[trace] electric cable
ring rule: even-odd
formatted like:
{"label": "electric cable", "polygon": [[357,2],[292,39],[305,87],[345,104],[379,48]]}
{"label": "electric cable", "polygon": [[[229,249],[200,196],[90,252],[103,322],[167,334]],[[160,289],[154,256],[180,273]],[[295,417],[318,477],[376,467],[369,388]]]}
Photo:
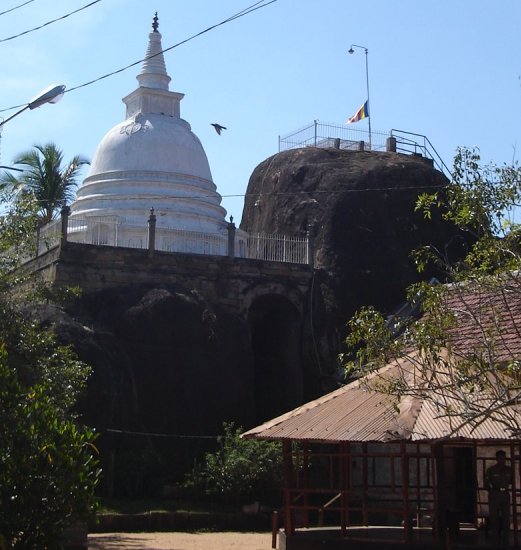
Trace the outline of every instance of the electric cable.
{"label": "electric cable", "polygon": [[142,432],[126,430],[113,429],[109,428],[97,428],[98,431],[126,435],[132,435],[148,437],[172,438],[183,439],[211,439],[215,440],[221,436],[201,435],[192,435],[172,434],[156,433]]}
{"label": "electric cable", "polygon": [[0,43],[8,41],[41,29],[49,25],[66,18],[96,4],[102,0],[94,0],[94,1],[84,6],[53,20],[47,22],[37,27],[30,29],[9,37],[2,39],[0,39]]}
{"label": "electric cable", "polygon": [[21,4],[9,9],[2,12],[0,12],[0,16],[11,12],[24,6],[34,1],[35,0],[27,0],[27,1]]}
{"label": "electric cable", "polygon": [[[249,14],[259,9],[267,6],[277,1],[278,0],[271,0],[267,3],[258,6],[259,3],[264,2],[264,0],[260,0],[260,1],[230,17],[199,32],[169,47],[164,49],[157,53],[146,57],[117,70],[92,80],[68,89],[64,93],[68,93],[93,84],[116,74],[118,74],[143,62],[153,58],[178,47],[218,27],[228,23],[234,20]],[[1,109],[0,112],[4,112]]]}
{"label": "electric cable", "polygon": [[[84,83],[65,90],[65,93],[69,93],[88,86],[115,75],[146,61],[180,46],[214,29],[251,13],[257,10],[266,7],[278,0],[271,0],[266,3],[266,0],[259,0],[259,1],[220,22],[209,27],[169,47],[164,49],[157,53],[146,57],[121,68]],[[8,111],[22,107],[27,104],[22,104],[0,110],[0,112]],[[91,4],[93,4],[102,0],[97,0]]]}

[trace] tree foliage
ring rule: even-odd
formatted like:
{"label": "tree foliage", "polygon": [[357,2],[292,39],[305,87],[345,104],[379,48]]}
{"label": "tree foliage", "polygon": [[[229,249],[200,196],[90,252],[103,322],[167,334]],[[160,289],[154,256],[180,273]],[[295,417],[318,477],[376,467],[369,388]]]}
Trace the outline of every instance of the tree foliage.
{"label": "tree foliage", "polygon": [[6,171],[0,178],[0,187],[16,190],[16,198],[27,194],[31,195],[38,205],[38,214],[42,225],[52,220],[62,207],[70,203],[74,197],[75,190],[78,184],[77,177],[82,166],[90,162],[79,155],[74,156],[70,162],[63,166],[63,154],[54,143],[48,143],[44,145],[35,145],[33,149],[21,153],[14,159],[14,164],[22,167],[23,172],[18,176]]}
{"label": "tree foliage", "polygon": [[218,447],[216,451],[207,453],[201,468],[196,468],[189,478],[188,485],[199,487],[203,487],[206,494],[220,501],[232,504],[244,504],[254,501],[270,501],[278,496],[282,480],[282,455],[280,443],[276,442],[254,440],[240,438],[243,431],[232,423],[225,423],[223,426],[224,434],[218,438]]}
{"label": "tree foliage", "polygon": [[87,428],[80,426],[74,408],[77,398],[84,388],[91,369],[80,361],[69,347],[60,345],[51,331],[45,329],[32,319],[32,311],[39,296],[38,285],[32,285],[23,271],[22,260],[33,247],[37,215],[34,197],[29,194],[18,198],[0,218],[0,540],[5,539],[10,548],[36,549],[59,548],[60,535],[65,526],[86,515],[96,507],[95,490],[99,476],[94,442],[95,434]]}
{"label": "tree foliage", "polygon": [[[477,150],[460,149],[455,158],[452,182],[440,192],[418,196],[417,208],[429,219],[436,208],[444,218],[470,237],[468,250],[457,262],[449,263],[441,251],[428,247],[413,251],[411,256],[420,272],[433,263],[445,274],[445,284],[419,283],[409,286],[406,312],[387,316],[371,307],[362,308],[348,323],[347,352],[340,357],[348,375],[360,376],[371,373],[366,382],[370,388],[382,391],[398,401],[404,396],[414,396],[432,403],[440,416],[448,420],[453,434],[465,425],[473,429],[487,418],[493,418],[515,433],[521,429],[519,418],[512,411],[521,398],[521,280],[520,227],[515,221],[516,208],[521,205],[521,170],[517,164],[500,166],[483,165]],[[382,367],[400,358],[399,375],[386,376]]]}

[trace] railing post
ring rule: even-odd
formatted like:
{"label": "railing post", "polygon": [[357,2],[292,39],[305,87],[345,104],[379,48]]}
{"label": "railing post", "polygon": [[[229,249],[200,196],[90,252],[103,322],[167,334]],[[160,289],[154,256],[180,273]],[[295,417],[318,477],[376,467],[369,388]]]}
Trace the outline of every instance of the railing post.
{"label": "railing post", "polygon": [[68,237],[68,223],[70,212],[70,206],[64,205],[61,210],[61,236],[60,245],[62,248],[66,245]]}
{"label": "railing post", "polygon": [[228,235],[228,258],[235,258],[235,239],[236,227],[233,221],[233,216],[230,216],[230,221],[227,225]]}
{"label": "railing post", "polygon": [[391,136],[386,139],[386,151],[388,152],[392,152],[396,153],[397,142],[395,137]]}
{"label": "railing post", "polygon": [[153,256],[155,249],[155,244],[156,222],[156,217],[154,213],[154,208],[150,208],[150,214],[148,220],[148,252],[149,256]]}
{"label": "railing post", "polygon": [[307,238],[307,246],[308,264],[313,270],[314,266],[315,247],[314,238],[314,224],[308,224],[306,236]]}

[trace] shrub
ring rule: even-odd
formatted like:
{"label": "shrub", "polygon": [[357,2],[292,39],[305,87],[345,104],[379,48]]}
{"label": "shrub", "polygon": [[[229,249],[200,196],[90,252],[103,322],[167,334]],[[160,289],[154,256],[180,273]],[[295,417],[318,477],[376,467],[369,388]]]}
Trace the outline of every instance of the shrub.
{"label": "shrub", "polygon": [[279,499],[282,483],[282,455],[280,443],[275,442],[241,439],[242,429],[235,427],[233,423],[223,423],[224,434],[218,438],[218,450],[206,454],[202,467],[193,469],[185,485],[194,488],[203,488],[205,494],[222,502],[230,504],[243,504],[253,501],[261,501],[267,503],[271,503]]}

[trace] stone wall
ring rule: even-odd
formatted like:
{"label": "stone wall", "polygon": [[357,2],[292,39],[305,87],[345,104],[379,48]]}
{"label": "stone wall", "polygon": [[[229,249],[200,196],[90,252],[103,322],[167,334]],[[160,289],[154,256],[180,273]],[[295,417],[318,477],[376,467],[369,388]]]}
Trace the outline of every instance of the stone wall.
{"label": "stone wall", "polygon": [[44,280],[58,286],[80,286],[85,293],[123,286],[143,284],[149,286],[174,285],[185,291],[196,291],[209,300],[218,299],[220,303],[245,316],[254,299],[266,294],[284,295],[302,314],[305,297],[309,292],[312,270],[307,265],[217,256],[161,252],[150,255],[147,250],[93,245],[68,242],[63,246],[54,248],[24,265],[27,271],[40,274]]}

